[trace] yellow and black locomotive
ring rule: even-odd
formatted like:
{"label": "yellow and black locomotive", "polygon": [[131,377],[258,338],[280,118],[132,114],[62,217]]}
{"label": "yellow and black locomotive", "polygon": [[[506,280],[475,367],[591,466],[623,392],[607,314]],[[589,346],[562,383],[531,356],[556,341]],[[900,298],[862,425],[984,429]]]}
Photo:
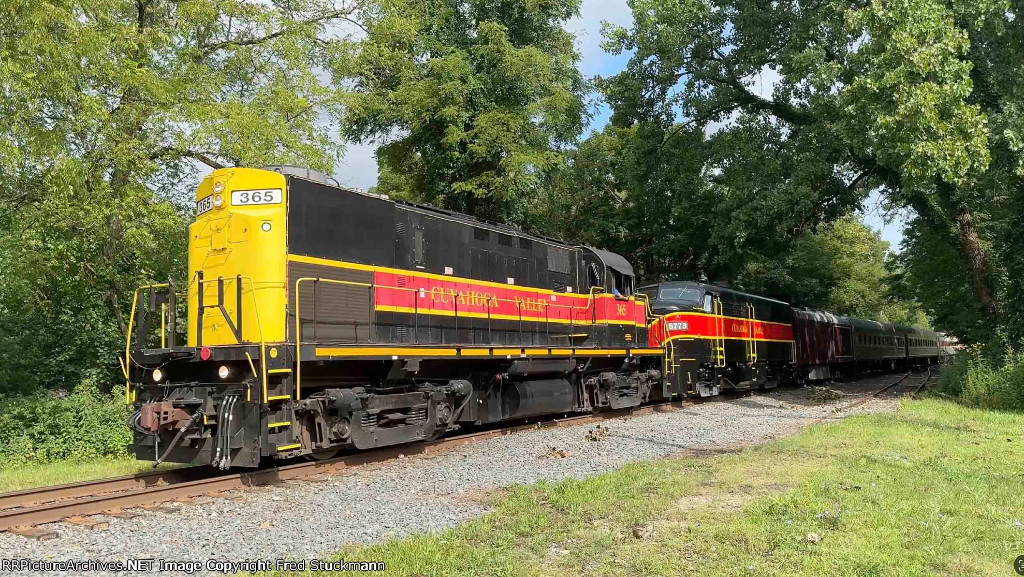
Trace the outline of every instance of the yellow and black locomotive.
{"label": "yellow and black locomotive", "polygon": [[[634,294],[634,272],[625,258],[603,250],[569,245],[463,215],[331,185],[326,177],[305,169],[278,167],[271,169],[232,168],[217,170],[203,180],[197,191],[197,216],[189,231],[189,278],[186,286],[158,285],[143,287],[137,292],[125,355],[126,397],[137,408],[129,423],[135,434],[131,449],[141,459],[220,466],[255,466],[266,457],[309,455],[322,458],[344,448],[363,449],[434,438],[465,423],[482,424],[554,413],[586,412],[629,407],[662,396],[663,349],[648,345],[647,300]],[[177,343],[180,322],[187,322],[186,343]],[[188,312],[179,322],[177,312],[184,294]]]}

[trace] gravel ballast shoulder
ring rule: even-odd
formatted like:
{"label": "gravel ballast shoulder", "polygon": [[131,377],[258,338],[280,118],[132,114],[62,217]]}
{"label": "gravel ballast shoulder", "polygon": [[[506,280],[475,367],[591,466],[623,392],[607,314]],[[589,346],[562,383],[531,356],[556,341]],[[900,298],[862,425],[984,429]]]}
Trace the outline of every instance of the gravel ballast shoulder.
{"label": "gravel ballast shoulder", "polygon": [[[399,535],[450,528],[488,511],[476,494],[502,486],[585,477],[611,470],[631,461],[663,457],[684,452],[760,443],[792,433],[812,421],[843,416],[852,412],[890,410],[894,401],[873,401],[839,414],[837,409],[880,387],[891,375],[834,387],[843,395],[823,402],[810,388],[787,388],[706,402],[670,411],[601,422],[600,441],[586,439],[595,423],[560,428],[526,431],[465,446],[436,455],[420,455],[356,469],[347,474],[327,475],[198,500],[172,513],[148,513],[133,519],[108,518],[109,528],[94,530],[59,523],[43,526],[59,533],[58,540],[38,541],[0,532],[0,559],[120,561],[147,558],[206,563],[210,559],[233,561],[286,558],[303,559],[323,558],[346,544],[374,542]],[[32,571],[13,571],[11,575],[38,575]],[[95,575],[130,574],[101,571]],[[193,574],[211,574],[205,569]]]}

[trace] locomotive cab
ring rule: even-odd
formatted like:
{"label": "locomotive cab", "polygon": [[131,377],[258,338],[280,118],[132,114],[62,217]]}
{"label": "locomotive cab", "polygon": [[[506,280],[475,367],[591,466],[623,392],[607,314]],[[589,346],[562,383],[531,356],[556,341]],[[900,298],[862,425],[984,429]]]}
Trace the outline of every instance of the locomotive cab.
{"label": "locomotive cab", "polygon": [[709,313],[712,312],[712,302],[713,296],[709,294],[698,283],[688,283],[670,282],[650,287],[646,287],[640,290],[648,296],[652,312],[657,315],[663,315],[675,312],[697,310]]}

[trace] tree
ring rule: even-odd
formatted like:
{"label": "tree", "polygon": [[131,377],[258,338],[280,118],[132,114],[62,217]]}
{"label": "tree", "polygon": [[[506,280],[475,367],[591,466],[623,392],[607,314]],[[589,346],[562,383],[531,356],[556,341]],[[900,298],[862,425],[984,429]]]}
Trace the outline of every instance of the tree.
{"label": "tree", "polygon": [[328,170],[341,149],[323,128],[323,119],[338,116],[345,91],[326,71],[341,71],[351,45],[341,27],[357,10],[354,4],[323,0],[301,0],[285,3],[252,3],[241,0],[137,0],[71,0],[52,2],[13,0],[0,6],[0,174],[0,339],[0,390],[74,383],[88,373],[113,374],[133,288],[172,275],[183,280],[187,221],[193,212],[190,185],[201,168],[293,162]]}
{"label": "tree", "polygon": [[[979,85],[978,80],[992,80],[991,63],[999,61],[1007,83],[1019,58],[1013,44],[1019,36],[1017,19],[1002,1],[940,3],[935,0],[895,0],[884,2],[738,2],[731,0],[632,0],[634,27],[607,29],[609,50],[632,53],[626,71],[601,83],[617,126],[642,124],[664,128],[650,134],[664,142],[690,127],[708,129],[711,146],[722,143],[725,152],[711,167],[723,173],[737,159],[759,158],[759,165],[745,162],[752,180],[768,173],[776,184],[769,190],[783,203],[810,198],[824,212],[843,214],[872,188],[879,188],[895,205],[911,207],[952,248],[969,276],[973,300],[981,305],[992,327],[1002,315],[997,267],[992,258],[986,223],[993,194],[991,162],[996,147],[986,122],[998,104],[984,102],[993,84]],[[766,149],[761,133],[749,131],[751,124],[775,127],[771,147]],[[755,188],[735,173],[729,177],[730,190]],[[777,77],[768,95],[756,90],[758,79]],[[811,211],[808,220],[826,222],[829,216]],[[1013,28],[993,45],[988,41]],[[1018,94],[1007,84],[1005,94]]]}
{"label": "tree", "polygon": [[510,0],[383,0],[358,16],[367,34],[354,60],[354,92],[348,100],[342,131],[355,142],[383,141],[377,152],[381,175],[378,191],[414,199],[500,221],[523,222],[545,172],[561,161],[560,148],[573,141],[582,130],[584,85],[571,35],[562,28],[563,23],[578,12],[579,0],[548,0],[537,2]]}
{"label": "tree", "polygon": [[927,326],[930,322],[910,293],[894,294],[891,285],[889,243],[865,224],[858,215],[847,215],[797,238],[788,251],[769,259],[755,259],[748,262],[737,281],[738,285],[748,291],[777,297],[797,305],[824,310],[837,314],[882,321]]}

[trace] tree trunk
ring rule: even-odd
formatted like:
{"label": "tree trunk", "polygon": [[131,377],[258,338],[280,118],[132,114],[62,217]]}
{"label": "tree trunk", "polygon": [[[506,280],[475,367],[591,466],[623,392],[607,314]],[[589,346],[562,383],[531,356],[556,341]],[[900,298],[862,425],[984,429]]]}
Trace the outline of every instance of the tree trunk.
{"label": "tree trunk", "polygon": [[953,213],[956,223],[956,228],[971,274],[974,294],[988,316],[993,319],[999,317],[999,308],[991,282],[989,260],[981,241],[971,213],[963,203],[954,201],[955,205]]}

